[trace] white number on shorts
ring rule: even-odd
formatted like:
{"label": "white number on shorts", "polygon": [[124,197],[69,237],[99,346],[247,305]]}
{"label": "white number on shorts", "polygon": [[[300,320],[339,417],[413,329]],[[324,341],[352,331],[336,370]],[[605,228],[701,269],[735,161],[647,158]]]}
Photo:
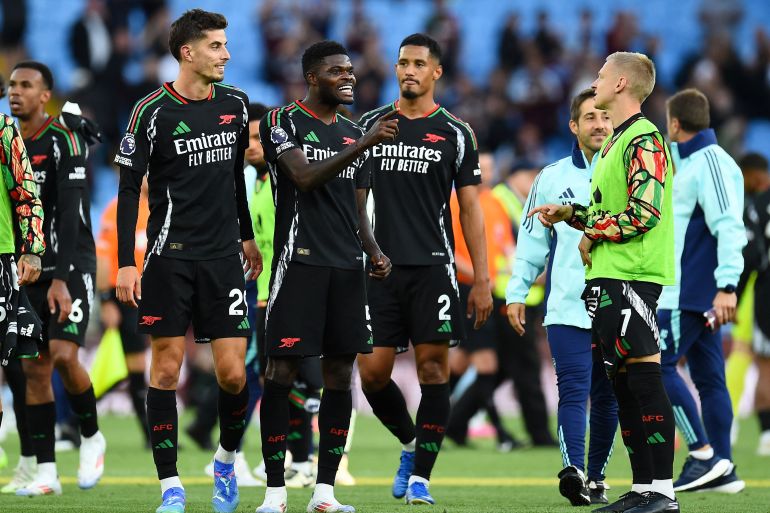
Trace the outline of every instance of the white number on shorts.
{"label": "white number on shorts", "polygon": [[627,329],[631,316],[631,310],[630,308],[628,309],[623,309],[622,308],[621,313],[624,317],[622,326],[620,336],[625,336]]}
{"label": "white number on shorts", "polygon": [[245,291],[238,289],[232,289],[229,294],[229,297],[234,297],[235,299],[229,308],[229,315],[236,316],[242,316],[245,314],[244,309],[236,308],[240,303],[246,304],[245,295]]}
{"label": "white number on shorts", "polygon": [[451,315],[446,312],[450,309],[450,299],[448,295],[444,294],[438,297],[438,301],[439,305],[443,303],[443,307],[439,310],[438,317],[439,320],[451,320]]}
{"label": "white number on shorts", "polygon": [[72,308],[68,318],[71,322],[75,323],[79,323],[83,320],[84,316],[83,311],[81,307],[82,299],[76,299],[72,304]]}
{"label": "white number on shorts", "polygon": [[5,306],[6,298],[2,297],[0,297],[0,322],[4,321],[6,317],[6,311]]}

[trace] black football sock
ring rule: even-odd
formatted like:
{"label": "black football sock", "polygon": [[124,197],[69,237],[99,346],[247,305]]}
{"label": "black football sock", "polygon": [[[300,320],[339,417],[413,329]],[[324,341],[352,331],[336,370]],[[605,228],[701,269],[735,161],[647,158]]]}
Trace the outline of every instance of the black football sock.
{"label": "black football sock", "polygon": [[652,483],[653,475],[653,462],[647,441],[647,437],[640,410],[636,399],[628,387],[628,372],[621,372],[616,375],[613,382],[614,389],[618,405],[618,416],[623,442],[628,452],[632,473],[632,483],[639,485],[648,485]]}
{"label": "black football sock", "polygon": [[349,430],[352,407],[352,394],[350,390],[332,390],[327,388],[323,390],[318,420],[319,428],[319,450],[317,483],[334,485],[336,475],[345,447]]}
{"label": "black football sock", "polygon": [[20,441],[20,450],[21,456],[30,457],[35,455],[35,450],[29,430],[27,418],[26,393],[26,380],[21,363],[19,359],[12,359],[4,370],[8,384],[11,390],[13,399],[13,409],[15,414],[18,433]]}
{"label": "black football sock", "polygon": [[155,464],[159,481],[171,477],[178,476],[177,466],[178,434],[178,417],[176,403],[176,390],[161,390],[149,386],[147,394],[147,408],[148,430]]}
{"label": "black football sock", "polygon": [[449,385],[445,384],[420,384],[422,395],[416,417],[416,440],[415,463],[413,475],[429,480],[434,465],[443,440],[450,412]]}
{"label": "black football sock", "polygon": [[770,430],[770,408],[765,410],[757,411],[757,415],[759,420],[760,428],[762,432]]}
{"label": "black football sock", "polygon": [[260,408],[262,451],[267,477],[267,487],[281,487],[285,485],[284,474],[284,464],[287,446],[287,436],[289,417],[289,404],[288,397],[291,386],[282,385],[270,379],[265,379],[264,391]]}
{"label": "black football sock", "polygon": [[220,445],[226,451],[235,451],[238,447],[245,431],[246,427],[246,414],[248,406],[249,396],[248,387],[244,384],[242,390],[236,394],[231,394],[219,387],[218,407],[220,434]]}
{"label": "black football sock", "polygon": [[38,464],[55,462],[55,433],[56,413],[55,402],[33,405],[28,405],[26,415],[29,432]]}
{"label": "black football sock", "polygon": [[80,423],[81,436],[88,438],[94,435],[98,430],[98,422],[95,396],[93,386],[89,386],[87,390],[79,394],[75,394],[67,393],[73,413],[76,415]]}
{"label": "black football sock", "polygon": [[149,437],[147,431],[147,418],[146,409],[147,387],[144,372],[131,372],[128,377],[129,393],[132,404],[142,432],[145,439],[149,441]]}
{"label": "black football sock", "polygon": [[300,404],[290,399],[295,392],[294,388],[290,394],[289,419],[289,432],[287,436],[288,449],[292,452],[292,461],[297,463],[308,462],[312,440],[312,414],[305,410],[304,403]]}
{"label": "black football sock", "polygon": [[644,362],[627,365],[628,386],[638,403],[653,464],[653,480],[669,480],[673,478],[674,444],[675,424],[672,407],[663,384],[660,364],[652,362]]}
{"label": "black football sock", "polygon": [[416,434],[415,425],[411,418],[403,395],[396,383],[391,380],[383,389],[375,392],[363,392],[372,408],[373,412],[383,425],[395,435],[402,444],[407,444],[415,440]]}

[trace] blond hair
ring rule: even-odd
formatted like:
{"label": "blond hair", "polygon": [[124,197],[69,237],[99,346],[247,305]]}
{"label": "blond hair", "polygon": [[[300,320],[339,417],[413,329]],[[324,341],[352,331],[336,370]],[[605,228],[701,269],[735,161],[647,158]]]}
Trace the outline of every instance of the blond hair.
{"label": "blond hair", "polygon": [[618,74],[623,76],[627,79],[630,92],[637,99],[642,103],[650,95],[654,87],[656,74],[654,64],[650,58],[643,54],[631,52],[615,52],[607,57],[606,61],[614,64],[618,69]]}

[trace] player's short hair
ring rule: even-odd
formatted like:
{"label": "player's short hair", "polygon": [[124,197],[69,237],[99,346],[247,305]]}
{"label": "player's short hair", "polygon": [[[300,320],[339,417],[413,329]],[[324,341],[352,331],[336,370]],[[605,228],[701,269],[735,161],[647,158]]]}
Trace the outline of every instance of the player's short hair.
{"label": "player's short hair", "polygon": [[670,119],[677,119],[683,131],[695,133],[707,129],[710,125],[710,121],[709,102],[706,96],[700,91],[694,88],[689,88],[681,91],[670,97],[666,102],[667,111]]}
{"label": "player's short hair", "polygon": [[334,55],[348,55],[347,49],[341,44],[335,41],[325,40],[313,44],[306,49],[301,57],[303,76],[312,71],[323,62],[324,58]]}
{"label": "player's short hair", "polygon": [[248,117],[250,122],[256,121],[260,121],[263,116],[270,110],[268,107],[261,103],[258,103],[250,103],[247,108]]}
{"label": "player's short hair", "polygon": [[54,86],[54,79],[50,68],[41,62],[29,60],[17,63],[13,68],[13,70],[20,69],[30,69],[38,71],[41,74],[44,85],[48,90],[52,90]]}
{"label": "player's short hair", "polygon": [[752,152],[746,154],[738,160],[738,164],[743,172],[750,171],[763,171],[767,172],[769,166],[767,158],[758,153]]}
{"label": "player's short hair", "polygon": [[570,120],[573,121],[578,122],[580,117],[581,109],[582,104],[586,101],[595,97],[595,91],[591,88],[586,88],[573,97],[570,107]]}
{"label": "player's short hair", "polygon": [[436,40],[425,34],[421,33],[414,33],[404,38],[399,46],[399,50],[405,46],[419,46],[426,47],[429,51],[430,55],[432,56],[441,64],[442,52],[440,45]]}
{"label": "player's short hair", "polygon": [[618,67],[620,74],[626,77],[629,83],[630,91],[635,98],[642,102],[650,95],[654,88],[656,76],[655,66],[651,59],[644,54],[631,52],[615,52],[607,57],[606,61],[611,62]]}
{"label": "player's short hair", "polygon": [[186,44],[205,37],[205,31],[224,29],[229,25],[224,15],[196,8],[187,11],[172,23],[169,36],[169,50],[178,62],[181,58],[181,47]]}

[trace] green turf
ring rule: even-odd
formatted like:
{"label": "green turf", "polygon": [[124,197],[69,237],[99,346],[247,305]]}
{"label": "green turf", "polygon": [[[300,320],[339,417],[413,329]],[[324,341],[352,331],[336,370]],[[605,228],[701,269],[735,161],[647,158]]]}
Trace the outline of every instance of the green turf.
{"label": "green turf", "polygon": [[[422,507],[421,510],[452,513],[503,512],[589,512],[589,508],[573,508],[558,494],[555,475],[561,469],[561,459],[557,449],[525,449],[506,454],[495,453],[491,441],[479,441],[476,449],[456,448],[447,443],[439,458],[431,490],[438,503],[436,507]],[[150,452],[140,449],[140,439],[135,420],[128,418],[107,417],[100,422],[108,440],[107,471],[104,482],[91,491],[80,491],[74,483],[77,463],[77,452],[58,454],[59,470],[65,481],[63,496],[31,499],[0,495],[0,513],[100,512],[115,513],[153,512],[158,503],[160,489],[154,479],[154,469]],[[360,513],[387,513],[407,511],[403,503],[390,497],[390,480],[398,461],[399,449],[394,439],[372,418],[359,418],[351,460],[351,472],[365,484],[354,487],[337,487],[337,498],[354,505]],[[770,509],[770,458],[759,458],[754,454],[758,434],[754,419],[742,423],[740,440],[734,453],[741,477],[750,483],[746,491],[734,496],[715,494],[679,494],[683,512],[727,513],[767,513]],[[210,486],[201,471],[211,455],[198,450],[183,435],[179,467],[188,495],[188,512],[210,512]],[[630,476],[626,454],[616,441],[617,450],[607,471],[611,500],[628,489]],[[238,512],[252,512],[261,502],[264,488],[242,489],[242,501]],[[289,491],[289,512],[304,512],[311,491],[307,489]],[[259,462],[257,430],[250,430],[247,447],[247,455],[252,466]],[[4,445],[12,464],[17,460],[17,440],[8,440]],[[6,482],[10,475],[10,468],[0,471],[0,482]],[[676,471],[680,468],[684,453],[681,449],[677,454]],[[519,423],[512,421],[515,432],[522,432]]]}

